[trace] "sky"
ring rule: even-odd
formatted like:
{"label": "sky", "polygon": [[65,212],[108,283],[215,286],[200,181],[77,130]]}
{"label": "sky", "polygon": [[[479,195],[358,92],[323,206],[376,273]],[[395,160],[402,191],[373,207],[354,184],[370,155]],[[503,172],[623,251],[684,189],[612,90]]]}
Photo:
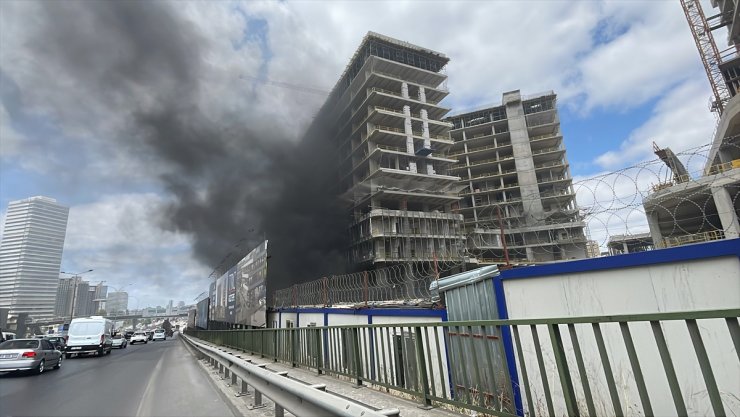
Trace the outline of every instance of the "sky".
{"label": "sky", "polygon": [[[71,208],[61,270],[74,272],[93,269],[88,278],[131,293],[130,307],[165,305],[168,300],[191,302],[208,287],[209,275],[221,258],[255,245],[259,238],[280,236],[269,215],[277,210],[300,212],[285,184],[302,179],[283,174],[285,168],[312,159],[298,143],[325,98],[316,92],[332,89],[364,35],[370,30],[441,52],[451,59],[446,69],[450,94],[443,104],[456,111],[500,102],[503,92],[519,89],[525,95],[551,90],[557,92],[561,126],[573,177],[585,181],[653,158],[652,141],[678,152],[709,143],[717,119],[709,111],[710,88],[679,1],[507,1],[475,2],[365,1],[341,2],[302,1],[238,2],[40,2],[11,0],[0,2],[0,220],[4,220],[8,202],[37,195],[48,196]],[[304,212],[284,227],[313,222]],[[318,263],[302,272],[319,276],[325,265]],[[303,256],[323,258],[321,249]],[[721,50],[727,46],[725,38],[716,37]],[[286,269],[300,267],[285,261]],[[327,224],[316,221],[319,231]]]}

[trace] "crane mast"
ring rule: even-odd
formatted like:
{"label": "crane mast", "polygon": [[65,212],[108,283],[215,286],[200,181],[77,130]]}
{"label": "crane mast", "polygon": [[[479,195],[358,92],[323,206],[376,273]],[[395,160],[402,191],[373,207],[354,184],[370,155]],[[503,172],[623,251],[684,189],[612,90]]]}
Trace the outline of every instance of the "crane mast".
{"label": "crane mast", "polygon": [[680,0],[682,6],[710,83],[714,97],[711,110],[721,115],[727,102],[732,96],[726,84],[721,70],[719,66],[721,62],[721,56],[716,44],[710,27],[698,0]]}

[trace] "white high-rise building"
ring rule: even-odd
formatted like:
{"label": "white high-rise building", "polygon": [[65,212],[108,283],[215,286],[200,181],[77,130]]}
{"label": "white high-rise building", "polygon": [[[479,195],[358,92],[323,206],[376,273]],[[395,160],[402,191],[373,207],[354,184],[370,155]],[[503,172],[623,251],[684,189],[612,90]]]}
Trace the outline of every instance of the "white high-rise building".
{"label": "white high-rise building", "polygon": [[58,204],[55,199],[38,196],[9,203],[0,248],[0,308],[9,308],[9,313],[12,317],[25,312],[33,319],[53,317],[63,249],[66,232],[69,208]]}

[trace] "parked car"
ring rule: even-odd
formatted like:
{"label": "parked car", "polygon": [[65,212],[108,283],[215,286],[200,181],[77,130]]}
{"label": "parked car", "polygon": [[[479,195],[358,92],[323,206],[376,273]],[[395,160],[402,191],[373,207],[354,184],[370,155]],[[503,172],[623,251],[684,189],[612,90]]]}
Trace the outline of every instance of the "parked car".
{"label": "parked car", "polygon": [[4,341],[16,339],[16,334],[11,332],[2,332],[3,337]]}
{"label": "parked car", "polygon": [[0,343],[0,372],[31,371],[40,374],[51,366],[55,369],[59,369],[63,363],[62,353],[55,348],[47,339],[14,339]]}
{"label": "parked car", "polygon": [[153,331],[151,330],[147,330],[146,333],[148,340],[153,340]]}
{"label": "parked car", "polygon": [[137,331],[132,336],[130,340],[131,345],[138,343],[148,343],[148,337],[146,333],[142,331]]}
{"label": "parked car", "polygon": [[156,329],[153,333],[153,341],[162,340],[162,341],[166,340],[166,336],[165,331],[164,329]]}
{"label": "parked car", "polygon": [[49,341],[55,348],[61,352],[63,352],[66,348],[66,338],[62,336],[56,335],[45,335],[44,339]]}
{"label": "parked car", "polygon": [[118,333],[113,336],[112,337],[112,347],[115,348],[121,349],[126,348],[128,342],[124,335],[120,334],[122,333]]}

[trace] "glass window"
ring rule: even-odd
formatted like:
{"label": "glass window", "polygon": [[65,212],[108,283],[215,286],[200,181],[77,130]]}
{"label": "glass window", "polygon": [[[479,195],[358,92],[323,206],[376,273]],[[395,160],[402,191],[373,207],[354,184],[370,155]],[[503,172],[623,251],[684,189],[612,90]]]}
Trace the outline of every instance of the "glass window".
{"label": "glass window", "polygon": [[70,335],[78,336],[82,336],[97,335],[103,333],[104,324],[99,322],[77,322],[71,324],[69,332]]}
{"label": "glass window", "polygon": [[0,344],[0,349],[4,350],[15,349],[38,349],[40,341],[38,340],[30,340],[16,339],[14,340],[9,340],[4,342]]}

